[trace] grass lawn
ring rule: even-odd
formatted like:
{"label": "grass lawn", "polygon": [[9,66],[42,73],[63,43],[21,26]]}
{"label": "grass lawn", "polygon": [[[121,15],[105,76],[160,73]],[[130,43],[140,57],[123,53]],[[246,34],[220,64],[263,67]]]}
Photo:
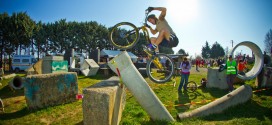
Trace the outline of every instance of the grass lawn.
{"label": "grass lawn", "polygon": [[[222,113],[204,117],[192,118],[174,122],[156,121],[151,120],[149,116],[145,111],[138,103],[131,93],[127,89],[126,104],[120,124],[130,125],[141,124],[159,124],[163,125],[167,124],[171,125],[188,124],[208,124],[206,125],[215,124],[263,124],[272,124],[272,89],[268,89],[254,93],[252,99],[245,103],[228,109]],[[75,102],[46,108],[37,110],[28,110],[25,100],[23,89],[12,92],[8,86],[8,83],[11,79],[1,81],[2,85],[0,88],[0,97],[3,101],[5,106],[5,113],[0,113],[0,124],[8,125],[13,124],[83,124],[82,104],[82,100]],[[217,98],[219,98],[227,94],[227,91],[213,88],[209,89],[199,89],[193,93],[178,93],[177,88],[180,81],[180,77],[176,78],[177,83],[175,87],[173,86],[174,80],[168,82],[164,84],[154,84],[149,78],[145,78],[153,90],[172,116],[176,119],[177,113],[186,112],[202,106]],[[78,77],[78,81],[79,93],[82,93],[82,89],[97,83],[100,81],[109,78],[102,75],[101,73],[93,77],[87,77],[80,75]],[[207,73],[205,68],[201,68],[201,72],[194,72],[193,69],[189,79],[195,81],[199,84],[201,78],[206,77]],[[241,83],[235,84],[236,88],[244,84],[252,86],[253,90],[258,90],[255,85],[255,79]],[[194,102],[204,102],[200,104],[190,104]],[[20,76],[24,76],[23,74],[19,74]],[[180,105],[185,104],[187,105]]]}

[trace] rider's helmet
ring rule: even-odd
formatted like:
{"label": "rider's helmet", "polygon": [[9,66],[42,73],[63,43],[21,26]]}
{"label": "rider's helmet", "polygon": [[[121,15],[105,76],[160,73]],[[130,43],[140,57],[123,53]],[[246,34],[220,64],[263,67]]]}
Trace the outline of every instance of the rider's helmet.
{"label": "rider's helmet", "polygon": [[149,18],[155,19],[156,19],[156,18],[155,14],[151,14],[147,17],[147,21]]}

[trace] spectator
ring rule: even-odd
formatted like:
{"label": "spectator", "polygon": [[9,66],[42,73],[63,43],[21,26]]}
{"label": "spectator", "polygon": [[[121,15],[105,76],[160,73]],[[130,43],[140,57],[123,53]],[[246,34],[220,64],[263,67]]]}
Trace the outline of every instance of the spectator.
{"label": "spectator", "polygon": [[181,92],[182,87],[185,87],[183,88],[185,93],[187,90],[187,85],[190,73],[191,66],[189,62],[186,57],[185,57],[183,61],[180,66],[181,70],[181,80],[178,88],[178,92]]}
{"label": "spectator", "polygon": [[238,73],[241,75],[245,75],[245,71],[244,73],[246,66],[245,62],[241,59],[240,61],[239,59],[238,68]]}
{"label": "spectator", "polygon": [[233,86],[234,80],[237,74],[237,65],[236,61],[232,59],[232,55],[229,55],[229,59],[228,59],[226,64],[225,67],[227,70],[227,80],[228,88],[229,92],[233,91],[234,87]]}
{"label": "spectator", "polygon": [[199,68],[198,70],[200,63],[199,59],[196,59],[196,71],[199,72]]}

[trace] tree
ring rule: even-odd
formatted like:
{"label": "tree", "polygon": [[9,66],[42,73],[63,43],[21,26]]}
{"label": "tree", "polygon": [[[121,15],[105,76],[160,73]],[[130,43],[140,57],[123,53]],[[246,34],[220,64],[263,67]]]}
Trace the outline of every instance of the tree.
{"label": "tree", "polygon": [[[25,13],[27,12],[21,12],[19,13],[13,13],[11,17],[10,16],[10,20],[9,24],[11,29],[10,30],[9,38],[12,43],[16,49],[17,48],[20,47],[20,51],[22,48],[28,47],[31,45],[31,41],[30,41],[32,37],[34,28],[35,28],[35,22]],[[21,55],[21,51],[20,52]]]}
{"label": "tree", "polygon": [[34,43],[32,43],[36,46],[37,50],[38,59],[40,58],[40,54],[44,52],[45,54],[46,52],[47,48],[46,50],[47,41],[49,36],[47,31],[46,30],[48,26],[46,24],[42,24],[42,23],[40,20],[36,25],[36,29],[35,27],[33,36],[34,40]]}
{"label": "tree", "polygon": [[206,40],[205,46],[202,47],[202,54],[201,52],[202,57],[208,59],[206,58],[210,58],[210,50],[211,50],[208,42]]}
{"label": "tree", "polygon": [[186,53],[184,49],[180,49],[178,52],[178,54],[182,54],[185,55]]}
{"label": "tree", "polygon": [[265,41],[264,39],[265,47],[265,51],[270,52],[272,53],[272,31],[271,28],[265,36]]}
{"label": "tree", "polygon": [[6,25],[9,21],[9,17],[7,13],[2,13],[4,14],[0,14],[0,41],[1,39],[0,43],[1,41],[0,46],[1,44],[0,48],[1,48],[0,52],[1,50],[0,55],[1,53],[0,58],[0,68],[2,68],[2,55],[4,55],[4,50],[5,50],[10,47],[10,45],[7,39],[8,31],[9,30],[8,25]]}
{"label": "tree", "polygon": [[224,56],[225,54],[224,50],[222,46],[216,42],[212,45],[212,47],[210,53],[210,58],[215,58],[213,59]]}
{"label": "tree", "polygon": [[160,53],[169,54],[174,54],[174,52],[172,48],[164,47],[165,46],[161,46],[159,47],[159,51]]}

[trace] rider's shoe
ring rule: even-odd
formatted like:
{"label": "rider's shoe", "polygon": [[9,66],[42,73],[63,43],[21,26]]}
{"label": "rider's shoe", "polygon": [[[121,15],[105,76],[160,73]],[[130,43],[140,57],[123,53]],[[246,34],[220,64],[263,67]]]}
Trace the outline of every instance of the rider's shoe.
{"label": "rider's shoe", "polygon": [[142,45],[144,51],[148,52],[150,54],[155,55],[156,53],[155,54],[155,49],[152,44],[150,44],[146,46],[144,45]]}

